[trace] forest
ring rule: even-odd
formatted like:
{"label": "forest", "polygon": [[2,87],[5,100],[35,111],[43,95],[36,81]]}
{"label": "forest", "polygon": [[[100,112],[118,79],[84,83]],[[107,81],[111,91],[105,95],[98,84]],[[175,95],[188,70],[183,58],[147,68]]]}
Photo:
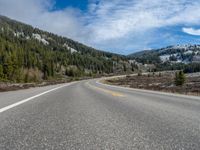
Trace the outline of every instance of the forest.
{"label": "forest", "polygon": [[128,59],[124,56],[102,51],[86,46],[80,43],[67,38],[63,37],[44,31],[38,29],[33,27],[10,19],[6,17],[0,16],[0,81],[25,82],[38,82],[44,80],[56,79],[61,78],[70,77],[74,77],[93,76],[98,75],[111,74],[119,72],[124,72],[129,71],[129,67]]}

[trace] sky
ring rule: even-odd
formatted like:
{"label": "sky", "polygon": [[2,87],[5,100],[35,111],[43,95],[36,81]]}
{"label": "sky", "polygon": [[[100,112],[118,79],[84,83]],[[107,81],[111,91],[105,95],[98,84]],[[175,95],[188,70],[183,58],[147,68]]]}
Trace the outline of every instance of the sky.
{"label": "sky", "polygon": [[166,46],[182,44],[200,44],[200,0],[0,0],[0,14],[11,18],[31,25],[38,28],[70,38],[98,49],[123,54],[129,54],[138,51],[164,47]]}

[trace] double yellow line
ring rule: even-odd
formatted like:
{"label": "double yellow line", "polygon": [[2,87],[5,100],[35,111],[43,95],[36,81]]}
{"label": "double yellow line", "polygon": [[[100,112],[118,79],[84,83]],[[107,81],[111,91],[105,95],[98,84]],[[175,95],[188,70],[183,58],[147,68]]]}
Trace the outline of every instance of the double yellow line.
{"label": "double yellow line", "polygon": [[112,95],[112,96],[119,97],[125,97],[125,95],[121,93],[109,90],[98,87],[94,86],[90,84],[88,83],[90,82],[85,83],[92,88],[95,89],[99,90]]}

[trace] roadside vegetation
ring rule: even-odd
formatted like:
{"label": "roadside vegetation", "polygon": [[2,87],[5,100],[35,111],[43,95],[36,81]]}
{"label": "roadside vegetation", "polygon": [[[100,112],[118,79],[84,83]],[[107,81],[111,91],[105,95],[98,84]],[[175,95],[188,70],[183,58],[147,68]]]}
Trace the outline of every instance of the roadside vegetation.
{"label": "roadside vegetation", "polygon": [[186,78],[184,72],[182,71],[178,71],[180,72],[176,72],[175,77],[174,81],[175,79],[175,85],[178,86],[183,86],[185,82]]}
{"label": "roadside vegetation", "polygon": [[136,75],[129,75],[123,78],[119,78],[111,79],[105,81],[106,83],[114,85],[127,87],[134,88],[151,90],[167,92],[174,93],[186,94],[191,95],[200,95],[200,73],[184,74],[183,71],[167,71],[169,72],[151,73],[140,73]]}

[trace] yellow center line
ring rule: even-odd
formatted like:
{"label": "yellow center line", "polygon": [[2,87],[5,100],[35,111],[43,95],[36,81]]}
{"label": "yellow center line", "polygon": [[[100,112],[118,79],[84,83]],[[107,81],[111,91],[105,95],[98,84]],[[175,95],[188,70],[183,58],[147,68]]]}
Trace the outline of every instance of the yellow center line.
{"label": "yellow center line", "polygon": [[94,86],[90,84],[88,83],[90,82],[85,83],[92,88],[95,89],[99,90],[112,95],[112,96],[119,97],[125,97],[125,95],[121,93],[109,90],[102,88]]}

